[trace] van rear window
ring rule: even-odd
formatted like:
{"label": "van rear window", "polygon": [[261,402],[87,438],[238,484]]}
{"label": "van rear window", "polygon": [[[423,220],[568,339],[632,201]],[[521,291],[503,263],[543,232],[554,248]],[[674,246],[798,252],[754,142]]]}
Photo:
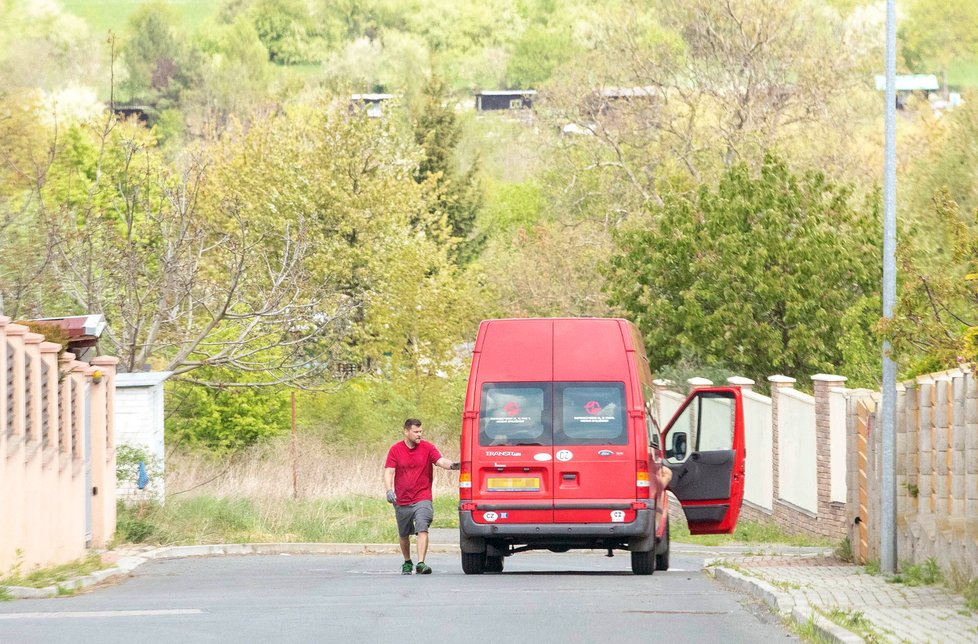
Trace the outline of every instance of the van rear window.
{"label": "van rear window", "polygon": [[556,398],[558,402],[555,406],[557,412],[554,435],[556,445],[606,445],[627,444],[627,439],[624,404],[624,389],[622,383],[565,383],[557,386]]}
{"label": "van rear window", "polygon": [[561,383],[503,383],[483,385],[480,421],[480,446],[548,445],[619,445],[628,443],[623,383],[605,382],[565,382]]}
{"label": "van rear window", "polygon": [[487,384],[483,386],[480,420],[480,445],[485,446],[516,445],[552,445],[551,417],[551,397],[552,386],[548,383],[525,383],[515,384]]}

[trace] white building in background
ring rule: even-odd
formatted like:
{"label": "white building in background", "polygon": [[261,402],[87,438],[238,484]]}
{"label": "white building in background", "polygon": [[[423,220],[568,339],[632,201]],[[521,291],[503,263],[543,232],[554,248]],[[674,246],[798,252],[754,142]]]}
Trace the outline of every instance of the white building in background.
{"label": "white building in background", "polygon": [[154,497],[162,502],[165,498],[164,473],[164,400],[163,383],[173,372],[144,372],[140,373],[119,373],[116,377],[116,384],[114,415],[115,431],[115,446],[128,445],[144,449],[156,460],[154,471],[150,473],[150,480],[144,491],[139,491],[132,481],[120,483],[117,490],[118,499],[128,499]]}

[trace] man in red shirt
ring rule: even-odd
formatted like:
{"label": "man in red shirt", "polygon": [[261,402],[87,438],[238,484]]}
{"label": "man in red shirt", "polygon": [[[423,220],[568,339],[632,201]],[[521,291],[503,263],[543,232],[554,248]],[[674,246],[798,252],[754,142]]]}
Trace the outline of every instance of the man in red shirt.
{"label": "man in red shirt", "polygon": [[428,530],[433,518],[432,490],[433,474],[433,464],[448,470],[459,470],[459,463],[443,457],[433,444],[422,440],[421,420],[410,418],[403,425],[404,439],[393,445],[389,450],[385,464],[384,479],[387,501],[394,505],[399,535],[400,547],[405,561],[402,566],[402,574],[411,574],[414,567],[410,555],[410,535],[415,533],[419,560],[415,572],[419,574],[429,574],[433,571],[424,561],[428,547]]}

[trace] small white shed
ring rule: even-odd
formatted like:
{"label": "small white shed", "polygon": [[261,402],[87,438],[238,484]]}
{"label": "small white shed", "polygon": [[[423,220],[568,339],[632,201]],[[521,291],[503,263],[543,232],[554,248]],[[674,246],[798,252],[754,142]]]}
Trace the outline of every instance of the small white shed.
{"label": "small white shed", "polygon": [[[173,372],[117,373],[114,412],[115,434],[115,446],[128,445],[144,449],[156,459],[157,471],[153,472],[146,488],[148,494],[161,501],[165,498],[164,479],[164,400],[163,383]],[[116,491],[119,499],[130,499],[138,495],[137,488],[131,483],[121,483]]]}

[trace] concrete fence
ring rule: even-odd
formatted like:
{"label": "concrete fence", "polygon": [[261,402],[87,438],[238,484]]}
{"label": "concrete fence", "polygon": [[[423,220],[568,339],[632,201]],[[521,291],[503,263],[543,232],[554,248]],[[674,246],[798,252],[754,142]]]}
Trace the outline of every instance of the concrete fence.
{"label": "concrete fence", "polygon": [[[897,557],[900,563],[921,563],[933,557],[945,570],[956,570],[967,578],[978,575],[978,384],[970,366],[920,377],[897,386],[895,460]],[[850,535],[857,558],[862,561],[879,560],[880,536],[880,510],[882,462],[881,423],[878,392],[857,391],[850,393],[848,404],[850,447],[848,474]]]}
{"label": "concrete fence", "polygon": [[58,354],[61,348],[21,325],[11,324],[9,318],[0,317],[0,496],[0,578],[16,567],[22,572],[72,561],[84,556],[88,547],[104,547],[114,534],[116,519],[115,490],[115,457],[113,429],[114,383],[117,359],[108,357],[95,358],[91,364],[77,361],[71,353]]}
{"label": "concrete fence", "polygon": [[[795,379],[777,375],[769,378],[771,397],[753,391],[754,381],[739,377],[730,378],[726,385],[740,387],[743,394],[746,450],[744,517],[753,520],[772,521],[791,533],[803,533],[840,540],[847,536],[846,515],[846,458],[847,454],[844,377],[821,374],[812,376],[814,396],[794,390]],[[668,381],[656,380],[653,407],[657,420],[662,428],[678,410],[685,398]],[[693,388],[714,385],[710,380],[695,378],[687,382]]]}

